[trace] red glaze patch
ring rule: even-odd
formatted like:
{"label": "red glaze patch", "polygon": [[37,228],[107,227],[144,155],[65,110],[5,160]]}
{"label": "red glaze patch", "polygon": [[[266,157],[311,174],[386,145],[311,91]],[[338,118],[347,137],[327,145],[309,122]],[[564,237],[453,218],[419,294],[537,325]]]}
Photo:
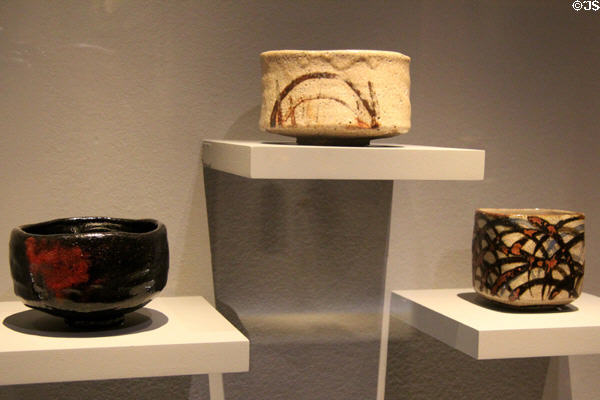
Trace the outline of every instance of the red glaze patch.
{"label": "red glaze patch", "polygon": [[514,255],[519,255],[521,254],[521,250],[522,246],[520,243],[514,243],[510,250],[510,252]]}
{"label": "red glaze patch", "polygon": [[533,224],[539,226],[543,226],[543,220],[541,218],[537,217],[528,217],[527,219]]}
{"label": "red glaze patch", "polygon": [[88,281],[89,277],[88,271],[89,267],[88,255],[83,252],[78,246],[67,247],[62,245],[58,242],[50,243],[45,239],[37,241],[32,236],[25,241],[26,247],[26,254],[30,264],[30,272],[33,274],[34,278],[38,277],[42,278],[46,288],[58,298],[64,297],[62,290]]}
{"label": "red glaze patch", "polygon": [[523,232],[526,236],[531,237],[533,237],[537,232],[536,230],[530,229],[525,229]]}
{"label": "red glaze patch", "polygon": [[555,267],[558,263],[558,262],[554,256],[552,259],[548,260],[545,261],[546,267],[547,267],[546,270],[548,272]]}

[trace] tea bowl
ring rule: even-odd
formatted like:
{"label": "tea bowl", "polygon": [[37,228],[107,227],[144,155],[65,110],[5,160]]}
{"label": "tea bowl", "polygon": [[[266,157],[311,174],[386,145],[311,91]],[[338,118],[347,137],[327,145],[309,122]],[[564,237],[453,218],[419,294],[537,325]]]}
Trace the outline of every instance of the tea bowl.
{"label": "tea bowl", "polygon": [[472,248],[472,270],[473,286],[477,294],[487,299],[505,306],[523,308],[549,308],[567,304],[578,298],[581,292],[584,272],[584,214],[577,212],[549,209],[495,209],[486,208],[476,210],[474,224]]}
{"label": "tea bowl", "polygon": [[262,101],[260,123],[261,129],[273,133],[296,137],[298,144],[319,145],[367,145],[371,139],[387,137],[409,132],[411,109],[409,95],[410,90],[409,57],[398,52],[369,50],[278,50],[261,53],[262,85]]}
{"label": "tea bowl", "polygon": [[65,319],[68,324],[75,327],[96,328],[121,325],[125,314],[144,306],[167,284],[169,257],[166,227],[154,219],[127,219],[104,217],[74,217],[20,226],[12,230],[9,245],[11,274],[13,279],[15,293],[28,306]]}

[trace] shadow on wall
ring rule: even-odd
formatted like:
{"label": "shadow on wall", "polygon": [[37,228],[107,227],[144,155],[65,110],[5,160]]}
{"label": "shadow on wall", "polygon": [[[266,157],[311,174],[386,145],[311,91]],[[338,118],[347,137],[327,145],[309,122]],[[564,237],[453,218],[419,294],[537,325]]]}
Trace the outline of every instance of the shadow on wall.
{"label": "shadow on wall", "polygon": [[[177,282],[177,287],[174,291],[179,295],[191,295],[199,293],[207,294],[207,298],[211,299],[213,291],[213,281],[212,276],[209,272],[201,268],[206,265],[210,270],[210,257],[203,258],[204,262],[198,259],[198,255],[209,254],[205,189],[202,159],[198,163],[198,170],[195,178],[189,215],[186,222],[187,226],[181,264],[178,272],[179,276],[189,278],[173,280]],[[260,106],[258,105],[249,109],[236,120],[226,133],[224,139],[235,140],[272,140],[273,135],[260,131],[258,124],[260,112]],[[268,224],[277,224],[279,220],[276,210],[272,209],[269,218],[264,221]],[[277,238],[262,237],[261,239],[275,246]],[[277,227],[266,226],[265,232],[278,232]],[[213,136],[209,135],[208,138],[218,138],[222,136],[217,132]],[[272,197],[265,193],[264,198]],[[264,188],[266,192],[272,188]],[[195,277],[193,280],[188,277]]]}
{"label": "shadow on wall", "polygon": [[476,360],[465,354],[412,328],[393,315],[390,320],[390,325],[385,400],[409,399],[414,400],[449,399],[476,400],[484,399],[491,400],[521,399],[540,400],[544,399],[544,389],[550,358],[532,358],[497,360]]}
{"label": "shadow on wall", "polygon": [[[224,139],[235,140],[273,140],[274,135],[260,130],[259,125],[261,106],[259,105],[251,108],[241,115],[228,130],[224,138]],[[275,135],[282,139],[283,136]]]}
{"label": "shadow on wall", "polygon": [[472,283],[471,270],[471,256],[470,243],[466,241],[462,248],[458,248],[445,249],[440,247],[439,255],[436,254],[437,258],[433,271],[432,279],[434,283],[434,287],[440,288],[449,287],[470,287]]}
{"label": "shadow on wall", "polygon": [[204,169],[215,291],[218,309],[251,340],[250,372],[241,374],[227,374],[224,378],[226,398],[231,400],[276,399],[310,400],[320,398],[347,400],[375,398],[376,389],[392,189],[391,181],[274,180],[248,179],[207,168]]}
{"label": "shadow on wall", "polygon": [[202,172],[203,165],[200,158],[197,163],[197,168],[189,211],[186,221],[186,231],[183,245],[181,262],[178,269],[171,272],[178,272],[179,279],[172,279],[172,281],[177,282],[177,286],[174,291],[178,296],[203,294],[212,303],[213,291],[213,286],[212,277],[210,273],[210,253],[208,229],[208,225],[206,211],[206,201],[204,189],[204,178]]}
{"label": "shadow on wall", "polygon": [[204,171],[216,297],[242,314],[292,312],[356,312],[381,311],[387,254],[392,182],[383,181],[277,180],[251,180],[205,167]]}

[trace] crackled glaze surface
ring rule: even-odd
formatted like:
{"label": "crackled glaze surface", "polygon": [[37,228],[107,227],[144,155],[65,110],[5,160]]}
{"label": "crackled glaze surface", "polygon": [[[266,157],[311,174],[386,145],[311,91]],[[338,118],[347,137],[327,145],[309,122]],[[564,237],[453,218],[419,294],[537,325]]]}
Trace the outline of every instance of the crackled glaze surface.
{"label": "crackled glaze surface", "polygon": [[366,144],[370,139],[407,133],[410,128],[410,102],[409,97],[410,85],[409,68],[410,58],[400,53],[387,51],[351,50],[316,51],[282,50],[261,53],[263,95],[260,122],[261,129],[275,133],[297,137],[299,143],[316,144],[322,143],[331,144]]}
{"label": "crackled glaze surface", "polygon": [[511,306],[528,307],[547,307],[567,304],[580,296],[584,271],[584,214],[569,211],[529,209],[516,210],[500,209],[478,209],[475,214],[474,230],[472,247],[473,253],[473,286],[478,294],[490,300]]}

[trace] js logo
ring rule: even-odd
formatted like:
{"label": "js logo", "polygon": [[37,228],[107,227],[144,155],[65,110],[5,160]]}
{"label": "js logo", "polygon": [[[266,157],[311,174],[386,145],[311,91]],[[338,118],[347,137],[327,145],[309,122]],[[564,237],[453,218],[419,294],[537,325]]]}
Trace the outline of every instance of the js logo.
{"label": "js logo", "polygon": [[582,11],[580,10],[589,11],[596,11],[600,10],[600,0],[585,0],[581,1],[579,0],[575,0],[572,4],[573,9],[576,11]]}

